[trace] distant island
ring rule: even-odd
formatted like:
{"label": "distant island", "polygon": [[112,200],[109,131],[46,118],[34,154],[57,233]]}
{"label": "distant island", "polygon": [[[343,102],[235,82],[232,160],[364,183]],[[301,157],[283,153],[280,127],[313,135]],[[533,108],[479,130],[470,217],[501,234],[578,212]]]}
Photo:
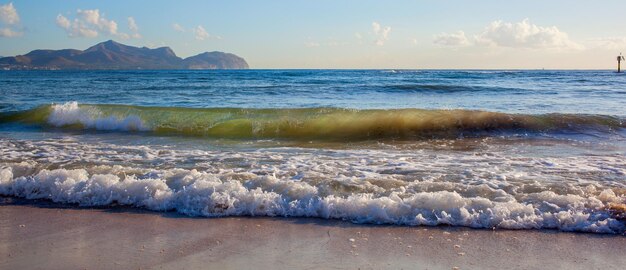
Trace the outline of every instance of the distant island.
{"label": "distant island", "polygon": [[234,54],[215,51],[203,53],[183,59],[177,56],[171,48],[163,47],[152,49],[145,47],[133,47],[110,40],[95,45],[83,51],[74,49],[50,50],[35,50],[23,55],[0,58],[0,69],[9,70],[89,70],[154,69],[249,69],[248,64],[244,59]]}

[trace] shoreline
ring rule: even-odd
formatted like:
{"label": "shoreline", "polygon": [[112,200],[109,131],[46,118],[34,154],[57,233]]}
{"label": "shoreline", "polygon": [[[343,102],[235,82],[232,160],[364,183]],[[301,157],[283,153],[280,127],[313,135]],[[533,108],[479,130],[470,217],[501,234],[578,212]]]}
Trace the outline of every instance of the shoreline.
{"label": "shoreline", "polygon": [[383,268],[402,269],[509,269],[617,269],[626,264],[626,237],[619,235],[562,232],[550,230],[488,230],[459,227],[414,227],[354,224],[346,221],[309,218],[235,217],[213,218],[190,217],[172,212],[156,212],[128,207],[94,208],[75,207],[44,201],[35,201],[3,196],[0,201],[0,269],[187,269],[191,268],[242,269],[252,268],[261,269],[379,269]]}

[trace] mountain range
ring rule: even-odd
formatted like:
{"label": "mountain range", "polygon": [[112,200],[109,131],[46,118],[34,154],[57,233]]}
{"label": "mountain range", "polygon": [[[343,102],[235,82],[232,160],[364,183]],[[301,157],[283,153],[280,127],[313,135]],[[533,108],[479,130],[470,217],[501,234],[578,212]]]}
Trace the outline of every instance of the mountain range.
{"label": "mountain range", "polygon": [[248,63],[242,58],[233,54],[215,51],[203,53],[183,59],[177,56],[171,48],[163,47],[152,49],[145,47],[134,47],[110,40],[95,45],[85,50],[68,49],[56,50],[35,50],[23,55],[0,58],[0,69],[25,69],[98,70],[137,69],[249,69]]}

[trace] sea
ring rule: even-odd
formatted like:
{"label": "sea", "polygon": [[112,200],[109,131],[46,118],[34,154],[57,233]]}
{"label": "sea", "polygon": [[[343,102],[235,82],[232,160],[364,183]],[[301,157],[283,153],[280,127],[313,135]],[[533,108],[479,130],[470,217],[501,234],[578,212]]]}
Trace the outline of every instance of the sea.
{"label": "sea", "polygon": [[334,219],[357,223],[405,226],[461,226],[482,229],[540,229],[596,233],[625,234],[626,226],[626,75],[606,70],[201,70],[138,71],[0,71],[0,192],[1,196],[52,201],[74,207],[133,207],[157,211],[171,211],[199,217],[256,216]]}

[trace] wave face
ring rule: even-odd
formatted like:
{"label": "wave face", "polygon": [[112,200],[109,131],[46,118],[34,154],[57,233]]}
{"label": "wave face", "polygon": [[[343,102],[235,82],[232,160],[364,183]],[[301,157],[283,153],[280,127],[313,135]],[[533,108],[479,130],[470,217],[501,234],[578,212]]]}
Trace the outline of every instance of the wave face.
{"label": "wave face", "polygon": [[406,151],[374,150],[333,150],[288,148],[260,149],[253,151],[176,150],[162,146],[124,146],[102,143],[84,143],[71,139],[35,141],[0,139],[0,194],[89,206],[126,205],[161,211],[176,211],[187,215],[212,217],[227,216],[268,216],[332,218],[364,223],[408,225],[450,225],[480,228],[533,229],[553,229],[601,233],[624,233],[626,229],[626,184],[623,180],[626,170],[622,157],[617,155],[560,157],[531,157],[504,153],[495,149],[470,154],[456,151],[445,152],[428,150]]}
{"label": "wave face", "polygon": [[623,129],[626,125],[621,118],[607,116],[591,115],[557,114],[530,115],[464,110],[432,110],[410,109],[380,110],[361,110],[330,108],[290,109],[251,109],[217,108],[202,109],[161,107],[145,107],[121,105],[79,105],[76,101],[63,104],[44,106],[28,111],[3,116],[0,121],[7,122],[19,122],[74,129],[88,129],[114,131],[138,131],[187,136],[202,136],[218,138],[255,139],[333,140],[344,141],[378,139],[409,139],[454,138],[470,136],[500,135],[504,133],[548,133],[571,132],[613,132]]}

